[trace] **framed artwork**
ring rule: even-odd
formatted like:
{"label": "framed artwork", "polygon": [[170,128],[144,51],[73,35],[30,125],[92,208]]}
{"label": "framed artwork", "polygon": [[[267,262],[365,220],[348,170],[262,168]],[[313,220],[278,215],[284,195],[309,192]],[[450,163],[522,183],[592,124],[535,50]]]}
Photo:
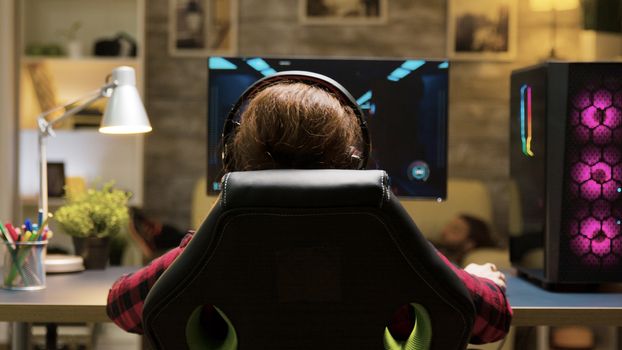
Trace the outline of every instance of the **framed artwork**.
{"label": "framed artwork", "polygon": [[299,19],[302,24],[317,25],[349,25],[360,24],[364,25],[371,24],[383,24],[387,22],[388,14],[388,0],[299,0]]}
{"label": "framed artwork", "polygon": [[480,0],[476,1],[448,0],[448,6],[447,55],[452,59],[475,60],[510,60],[515,57],[517,49],[517,0]]}
{"label": "framed artwork", "polygon": [[238,22],[238,0],[169,0],[169,50],[172,56],[206,57],[212,55],[232,56],[236,54],[237,48]]}

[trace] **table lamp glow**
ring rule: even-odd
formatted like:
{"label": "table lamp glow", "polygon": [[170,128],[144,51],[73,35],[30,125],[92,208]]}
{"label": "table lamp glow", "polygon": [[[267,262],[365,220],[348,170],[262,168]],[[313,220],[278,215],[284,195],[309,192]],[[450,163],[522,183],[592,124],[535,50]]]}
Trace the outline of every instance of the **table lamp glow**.
{"label": "table lamp glow", "polygon": [[563,11],[574,10],[580,6],[579,0],[530,0],[529,5],[530,9],[535,12],[550,12],[552,16],[551,25],[550,24],[551,30],[551,46],[549,56],[549,58],[559,58],[556,51],[557,33],[558,22],[557,17],[557,11]]}
{"label": "table lamp glow", "polygon": [[[99,132],[109,134],[128,134],[145,133],[152,130],[149,120],[135,84],[135,73],[132,67],[122,66],[114,69],[104,85],[99,89],[66,104],[41,113],[37,118],[38,128],[40,187],[39,205],[43,213],[43,218],[47,217],[48,213],[47,159],[45,139],[49,136],[55,136],[53,126],[84,109],[103,97],[109,97],[100,126]],[[84,101],[80,104],[67,110],[61,115],[49,121],[45,118],[53,113],[61,110],[68,106]]]}

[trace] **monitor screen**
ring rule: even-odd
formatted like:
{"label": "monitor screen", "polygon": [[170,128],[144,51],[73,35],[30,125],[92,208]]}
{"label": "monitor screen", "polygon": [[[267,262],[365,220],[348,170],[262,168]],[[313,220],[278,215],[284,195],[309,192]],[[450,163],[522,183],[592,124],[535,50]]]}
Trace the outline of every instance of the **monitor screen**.
{"label": "monitor screen", "polygon": [[448,62],[439,60],[402,59],[398,60],[380,59],[318,59],[243,57],[209,57],[207,125],[207,182],[208,194],[220,192],[222,172],[221,136],[226,116],[241,94],[256,80],[280,71],[297,70],[309,71],[325,75],[337,81],[349,91],[360,106],[368,123],[372,147],[368,169],[384,169],[388,173],[393,194],[402,197],[440,199],[446,198],[447,166],[447,138]]}

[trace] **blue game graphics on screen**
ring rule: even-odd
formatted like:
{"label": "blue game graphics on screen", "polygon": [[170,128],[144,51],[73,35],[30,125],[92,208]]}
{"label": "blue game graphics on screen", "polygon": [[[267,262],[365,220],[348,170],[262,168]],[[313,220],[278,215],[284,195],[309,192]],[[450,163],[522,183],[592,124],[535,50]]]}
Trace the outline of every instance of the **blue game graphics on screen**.
{"label": "blue game graphics on screen", "polygon": [[258,79],[281,71],[296,70],[316,72],[332,78],[345,87],[357,101],[364,113],[368,124],[372,146],[368,168],[387,170],[393,194],[402,197],[440,199],[446,198],[447,166],[447,138],[448,62],[411,59],[392,60],[360,59],[307,59],[247,57],[210,57],[209,61],[208,90],[208,116],[207,169],[208,193],[213,194],[220,191],[222,173],[221,144],[221,135],[225,118],[241,94]]}

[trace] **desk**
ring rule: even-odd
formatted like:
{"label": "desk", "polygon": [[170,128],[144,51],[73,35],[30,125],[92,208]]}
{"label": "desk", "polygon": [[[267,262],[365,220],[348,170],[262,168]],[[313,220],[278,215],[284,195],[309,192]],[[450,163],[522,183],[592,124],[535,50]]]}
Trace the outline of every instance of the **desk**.
{"label": "desk", "polygon": [[[122,274],[136,271],[136,267],[111,267],[105,270],[90,270],[73,274],[47,275],[47,288],[39,291],[16,291],[0,290],[0,320],[14,322],[21,324],[33,322],[108,322],[109,320],[105,312],[107,293],[113,282]],[[513,326],[572,325],[576,324],[593,325],[622,326],[622,287],[615,291],[600,293],[557,293],[544,290],[516,276],[512,273],[507,273],[507,293],[514,311]]]}
{"label": "desk", "polygon": [[0,321],[16,322],[14,340],[13,349],[23,348],[28,344],[27,323],[35,322],[52,323],[75,322],[110,322],[105,311],[108,290],[116,279],[123,274],[135,271],[137,267],[110,267],[104,270],[89,270],[78,273],[64,274],[50,274],[46,276],[46,288],[38,291],[13,291],[0,289]]}
{"label": "desk", "polygon": [[[611,288],[605,288],[605,291],[596,293],[582,293],[550,292],[526,280],[516,276],[514,272],[506,272],[507,282],[507,295],[514,312],[512,326],[537,326],[537,350],[549,349],[549,326],[579,325],[594,326],[611,326],[618,327],[622,326],[622,285],[615,285]],[[612,338],[617,338],[615,328],[612,328]]]}
{"label": "desk", "polygon": [[612,288],[607,288],[605,292],[591,293],[581,293],[551,292],[543,289],[511,273],[507,273],[507,295],[514,312],[512,326],[530,326],[547,325],[551,326],[572,325],[591,325],[622,326],[622,285],[617,285]]}

